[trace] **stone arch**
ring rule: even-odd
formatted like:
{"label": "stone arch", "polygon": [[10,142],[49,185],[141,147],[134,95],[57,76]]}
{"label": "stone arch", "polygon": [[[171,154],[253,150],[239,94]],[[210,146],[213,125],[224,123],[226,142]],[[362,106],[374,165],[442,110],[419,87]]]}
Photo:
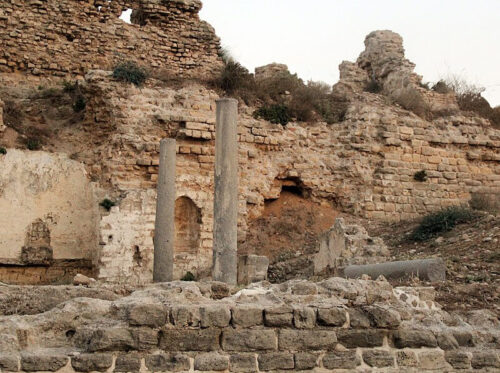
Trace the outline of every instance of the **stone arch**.
{"label": "stone arch", "polygon": [[197,254],[200,246],[201,210],[196,205],[193,200],[186,196],[182,196],[177,199],[175,203],[175,230],[174,253],[177,254]]}

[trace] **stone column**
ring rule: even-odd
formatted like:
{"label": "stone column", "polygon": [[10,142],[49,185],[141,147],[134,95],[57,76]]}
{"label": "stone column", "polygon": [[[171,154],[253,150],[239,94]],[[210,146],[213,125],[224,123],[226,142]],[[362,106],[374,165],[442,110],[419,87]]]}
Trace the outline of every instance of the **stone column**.
{"label": "stone column", "polygon": [[174,248],[175,226],[174,227],[175,211],[175,202],[176,192],[175,188],[176,168],[176,139],[162,139],[160,145],[159,174],[157,188],[157,198],[155,228],[154,243],[154,259],[153,282],[167,282],[173,280]]}
{"label": "stone column", "polygon": [[214,219],[213,280],[233,284],[237,284],[237,230],[238,208],[238,131],[237,126],[238,104],[237,100],[228,98],[217,99],[216,141],[215,174]]}

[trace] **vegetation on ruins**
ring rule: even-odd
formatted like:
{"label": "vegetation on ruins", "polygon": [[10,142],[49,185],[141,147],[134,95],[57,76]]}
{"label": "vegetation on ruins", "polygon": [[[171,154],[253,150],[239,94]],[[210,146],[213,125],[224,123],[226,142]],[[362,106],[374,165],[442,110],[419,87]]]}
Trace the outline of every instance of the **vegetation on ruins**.
{"label": "vegetation on ruins", "polygon": [[452,230],[456,225],[469,222],[473,220],[477,217],[477,214],[468,208],[459,206],[452,206],[428,215],[424,217],[420,223],[412,233],[410,239],[414,241],[425,241],[430,239],[439,234]]}
{"label": "vegetation on ruins", "polygon": [[419,182],[423,182],[427,181],[428,175],[427,177],[427,172],[424,170],[423,170],[416,172],[414,175],[414,180]]}
{"label": "vegetation on ruins", "polygon": [[380,83],[375,79],[372,78],[367,84],[366,83],[365,90],[366,92],[375,93],[379,93],[382,91],[382,87]]}
{"label": "vegetation on ruins", "polygon": [[82,111],[85,110],[86,106],[86,102],[84,97],[82,95],[78,95],[75,100],[75,101],[73,105],[73,111],[77,113]]}
{"label": "vegetation on ruins", "polygon": [[119,81],[135,84],[135,86],[140,86],[144,83],[148,76],[148,74],[145,69],[137,65],[137,63],[133,61],[126,61],[118,63],[114,68],[112,77]]}
{"label": "vegetation on ruins", "polygon": [[489,119],[494,126],[500,127],[500,106],[492,108],[486,99],[482,95],[486,88],[467,82],[465,79],[455,75],[453,75],[437,82],[432,88],[435,92],[447,94],[452,92],[456,95],[459,108],[463,111],[474,113],[484,118]]}
{"label": "vegetation on ruins", "polygon": [[108,211],[110,211],[112,207],[116,206],[116,203],[113,201],[107,198],[105,198],[99,205]]}
{"label": "vegetation on ruins", "polygon": [[27,137],[24,142],[28,150],[33,151],[41,149],[41,144],[39,139],[35,137]]}
{"label": "vegetation on ruins", "polygon": [[196,281],[196,279],[193,273],[188,271],[181,279],[181,281],[190,282]]}
{"label": "vegetation on ruins", "polygon": [[229,95],[241,98],[246,104],[259,107],[254,116],[268,120],[273,123],[279,123],[285,125],[293,119],[304,122],[319,120],[332,124],[343,120],[347,109],[347,100],[334,96],[330,86],[325,83],[310,81],[306,83],[295,74],[285,71],[264,79],[257,79],[244,67],[230,56],[226,51],[222,51],[221,55],[224,61],[224,66],[218,77],[213,83],[215,87],[220,89]]}
{"label": "vegetation on ruins", "polygon": [[6,148],[2,147],[0,147],[0,154],[5,155],[7,154],[7,152]]}

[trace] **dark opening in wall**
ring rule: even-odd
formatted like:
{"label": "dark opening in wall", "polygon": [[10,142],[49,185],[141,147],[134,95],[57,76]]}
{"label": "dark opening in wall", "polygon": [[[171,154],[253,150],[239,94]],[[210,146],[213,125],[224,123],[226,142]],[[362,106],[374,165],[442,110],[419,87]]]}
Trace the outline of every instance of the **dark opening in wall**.
{"label": "dark opening in wall", "polygon": [[305,198],[309,198],[310,196],[310,189],[306,187],[300,178],[296,177],[291,177],[293,178],[288,178],[281,180],[282,188],[281,186],[281,191],[284,192],[288,192],[301,197]]}
{"label": "dark opening in wall", "polygon": [[201,211],[189,197],[181,197],[176,200],[175,207],[175,247],[174,249],[175,253],[197,254],[199,249],[200,241]]}

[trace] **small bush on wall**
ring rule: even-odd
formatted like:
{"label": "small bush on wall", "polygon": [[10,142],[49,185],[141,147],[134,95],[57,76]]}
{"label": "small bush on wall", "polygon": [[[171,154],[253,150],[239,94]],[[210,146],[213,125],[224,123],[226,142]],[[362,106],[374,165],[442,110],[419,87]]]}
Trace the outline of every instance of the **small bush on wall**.
{"label": "small bush on wall", "polygon": [[131,83],[137,86],[140,86],[144,83],[148,76],[146,70],[138,66],[135,62],[131,61],[126,61],[120,63],[116,65],[113,71],[113,78],[119,81]]}
{"label": "small bush on wall", "polygon": [[423,170],[416,172],[414,175],[414,180],[419,182],[423,182],[427,181],[428,177],[426,171],[424,170]]}

